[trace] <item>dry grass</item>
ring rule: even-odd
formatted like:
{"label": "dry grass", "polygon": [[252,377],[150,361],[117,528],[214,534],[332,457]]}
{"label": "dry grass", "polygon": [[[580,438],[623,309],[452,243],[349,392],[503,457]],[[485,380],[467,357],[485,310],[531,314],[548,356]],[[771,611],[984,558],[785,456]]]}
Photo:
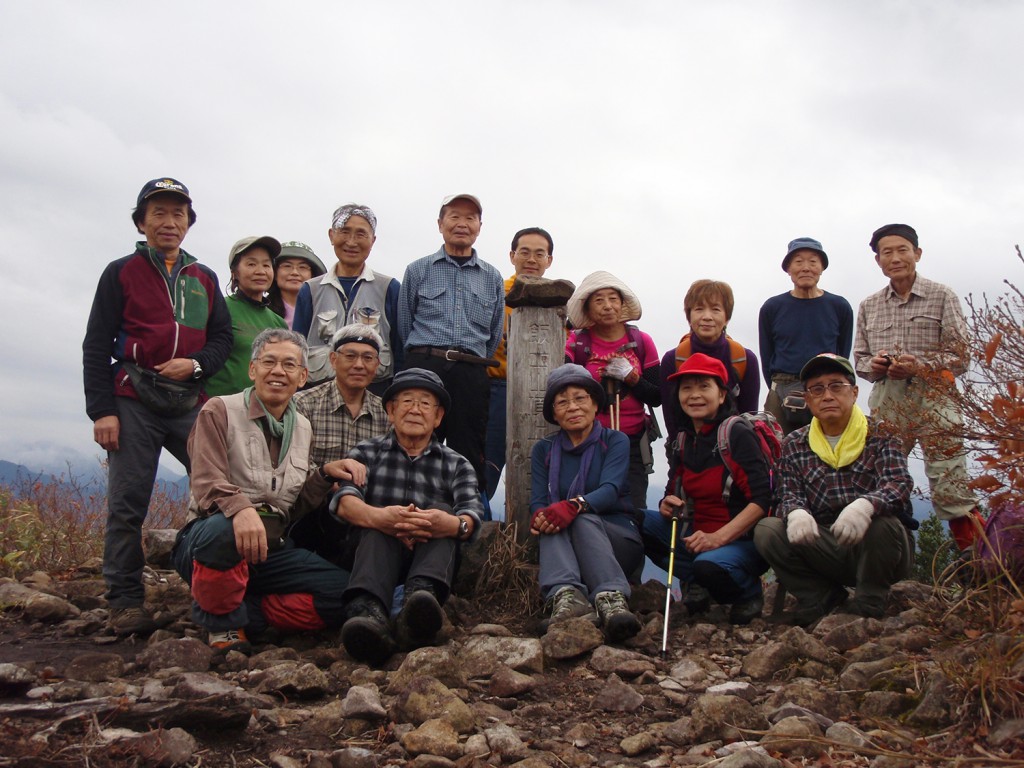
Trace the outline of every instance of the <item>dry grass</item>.
{"label": "dry grass", "polygon": [[517,539],[517,523],[509,523],[500,527],[488,554],[488,559],[473,590],[476,607],[483,613],[502,623],[509,622],[515,625],[530,621],[540,614],[542,607],[538,587],[538,569],[535,552],[531,552],[531,543],[520,543]]}
{"label": "dry grass", "polygon": [[[101,492],[90,491],[77,478],[61,476],[44,479],[40,476],[21,480],[9,486],[0,486],[0,575],[8,576],[39,570],[58,576],[67,573],[91,558],[102,556],[103,534],[106,516],[106,496]],[[185,516],[185,500],[169,496],[159,483],[155,489],[145,527],[167,528],[181,526]]]}

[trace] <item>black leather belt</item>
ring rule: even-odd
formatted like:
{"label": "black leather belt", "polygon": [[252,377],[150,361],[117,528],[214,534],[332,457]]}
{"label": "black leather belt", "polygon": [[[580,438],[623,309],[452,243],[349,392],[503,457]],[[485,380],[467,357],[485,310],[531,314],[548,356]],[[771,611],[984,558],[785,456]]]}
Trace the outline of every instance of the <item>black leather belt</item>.
{"label": "black leather belt", "polygon": [[425,346],[419,347],[412,347],[407,351],[411,354],[423,354],[442,358],[450,362],[463,362],[494,367],[501,365],[499,361],[491,358],[482,357],[454,349],[450,349]]}

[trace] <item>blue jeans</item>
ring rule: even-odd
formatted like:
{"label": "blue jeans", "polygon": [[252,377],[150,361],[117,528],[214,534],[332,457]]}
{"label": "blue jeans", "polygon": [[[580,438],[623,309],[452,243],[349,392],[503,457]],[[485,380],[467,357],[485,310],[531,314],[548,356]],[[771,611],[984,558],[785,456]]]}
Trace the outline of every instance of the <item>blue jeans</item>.
{"label": "blue jeans", "polygon": [[605,591],[617,591],[629,596],[630,592],[627,575],[636,570],[643,560],[642,543],[636,523],[630,515],[603,515],[585,513],[577,516],[569,527],[555,534],[543,534],[539,536],[539,580],[542,597],[546,600],[560,587],[573,586],[593,600],[597,593]]}
{"label": "blue jeans", "polygon": [[200,406],[183,415],[172,417],[155,414],[140,402],[130,397],[114,397],[120,426],[118,450],[108,451],[108,513],[104,537],[103,574],[106,583],[108,604],[115,609],[142,606],[145,596],[142,577],[145,560],[142,543],[142,527],[148,512],[161,452],[165,447],[190,472],[190,463],[186,443]]}
{"label": "blue jeans", "polygon": [[[751,600],[762,595],[761,576],[769,567],[750,539],[739,539],[719,548],[695,555],[687,550],[682,541],[677,541],[674,564],[674,576],[684,583],[697,583],[706,588],[717,603],[733,603]],[[662,516],[658,510],[644,510],[643,535],[645,552],[655,565],[667,571],[671,544],[671,519]],[[706,566],[694,568],[697,563],[716,566],[727,574],[732,584],[724,585],[717,581],[703,583],[702,572]],[[688,535],[689,531],[677,530],[678,539]]]}

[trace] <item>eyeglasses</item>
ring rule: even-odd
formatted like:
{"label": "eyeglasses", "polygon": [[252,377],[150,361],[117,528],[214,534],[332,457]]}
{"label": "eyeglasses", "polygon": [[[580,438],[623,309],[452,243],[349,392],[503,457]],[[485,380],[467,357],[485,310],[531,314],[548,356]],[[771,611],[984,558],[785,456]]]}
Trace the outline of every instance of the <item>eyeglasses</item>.
{"label": "eyeglasses", "polygon": [[418,407],[421,411],[428,412],[438,407],[438,403],[423,399],[411,397],[402,397],[396,399],[398,406],[406,410],[410,410],[414,407]]}
{"label": "eyeglasses", "polygon": [[827,384],[817,384],[805,388],[805,396],[810,396],[816,398],[822,397],[827,389],[831,394],[836,395],[843,393],[845,389],[854,386],[848,382],[833,381]]}
{"label": "eyeglasses", "polygon": [[349,351],[347,352],[340,352],[336,353],[343,360],[350,365],[355,363],[357,360],[361,360],[365,365],[371,365],[375,362],[379,361],[379,356],[374,353],[357,353]]}
{"label": "eyeglasses", "polygon": [[568,410],[572,405],[581,409],[586,408],[592,401],[592,397],[585,395],[578,395],[572,398],[556,399],[553,403],[553,409],[560,412]]}
{"label": "eyeglasses", "polygon": [[259,358],[255,361],[260,368],[266,371],[270,371],[280,365],[287,375],[291,375],[306,367],[301,364],[289,359],[283,360],[268,356],[264,356]]}

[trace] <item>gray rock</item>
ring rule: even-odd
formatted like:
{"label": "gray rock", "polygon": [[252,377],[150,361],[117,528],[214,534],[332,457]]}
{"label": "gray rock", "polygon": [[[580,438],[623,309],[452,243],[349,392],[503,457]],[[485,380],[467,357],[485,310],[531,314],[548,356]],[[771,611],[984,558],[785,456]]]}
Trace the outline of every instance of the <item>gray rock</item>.
{"label": "gray rock", "polygon": [[715,763],[716,768],[781,768],[783,763],[767,754],[760,747],[751,747],[742,751],[734,753]]}
{"label": "gray rock", "polygon": [[311,717],[303,723],[302,731],[307,733],[328,736],[337,732],[340,728],[345,719],[342,713],[343,704],[341,700],[333,699],[322,706],[314,708]]}
{"label": "gray rock", "polygon": [[273,667],[284,661],[299,661],[300,658],[298,652],[294,648],[282,647],[274,647],[249,657],[247,664],[248,669],[252,670],[263,669],[268,669]]}
{"label": "gray rock", "polygon": [[753,649],[750,653],[745,656],[742,663],[742,673],[756,680],[768,680],[773,678],[796,659],[797,653],[795,649],[781,642],[776,641]]}
{"label": "gray rock", "polygon": [[211,696],[230,696],[244,693],[242,689],[212,674],[198,673],[184,673],[177,678],[170,695],[174,698],[186,700],[195,699],[201,699]]}
{"label": "gray rock", "polygon": [[738,696],[748,701],[753,702],[758,695],[758,689],[750,683],[743,681],[729,681],[708,687],[705,692],[710,694],[731,695]]}
{"label": "gray rock", "polygon": [[685,657],[674,664],[669,672],[668,677],[679,684],[684,689],[690,688],[707,683],[712,673],[720,673],[720,670],[705,658],[693,656]]}
{"label": "gray rock", "polygon": [[463,752],[458,740],[458,734],[451,724],[442,719],[429,719],[413,730],[401,737],[400,743],[410,755],[414,756],[422,754],[437,755],[454,760],[462,756]]}
{"label": "gray rock", "polygon": [[853,706],[853,702],[844,694],[838,695],[827,687],[822,685],[820,681],[801,678],[788,683],[772,693],[764,703],[765,712],[787,705],[799,706],[833,720],[838,718],[840,712],[849,711]]}
{"label": "gray rock", "polygon": [[841,722],[836,722],[825,731],[825,738],[842,745],[857,749],[871,747],[875,746],[871,739],[862,731],[849,723]]}
{"label": "gray rock", "polygon": [[796,653],[797,657],[816,661],[830,665],[836,665],[838,661],[837,655],[815,636],[809,634],[799,627],[793,627],[785,632],[779,639],[783,643],[792,648]]}
{"label": "gray rock", "polygon": [[865,690],[869,688],[872,679],[876,676],[893,668],[900,661],[891,655],[874,661],[864,662],[855,662],[848,665],[841,671],[839,680],[842,687],[847,690]]}
{"label": "gray rock", "polygon": [[432,719],[442,719],[459,733],[467,733],[473,730],[475,723],[474,715],[469,706],[437,679],[428,677],[419,677],[412,680],[406,690],[399,694],[392,708],[392,717],[397,722],[406,722],[418,725]]}
{"label": "gray rock", "polygon": [[143,529],[143,539],[146,563],[154,568],[167,569],[171,568],[171,555],[178,531],[174,529]]}
{"label": "gray rock", "polygon": [[35,684],[36,676],[30,671],[22,666],[10,663],[0,663],[0,696],[17,696],[27,691]]}
{"label": "gray rock", "polygon": [[462,667],[466,678],[484,677],[492,675],[501,664],[515,670],[526,674],[542,672],[544,655],[540,640],[533,638],[502,637],[478,635],[469,638],[460,651],[457,666]]}
{"label": "gray rock", "polygon": [[491,753],[500,757],[504,762],[508,762],[525,757],[528,750],[526,745],[516,731],[507,725],[502,724],[486,729],[483,734]]}
{"label": "gray rock", "polygon": [[769,721],[774,724],[788,717],[804,717],[814,720],[818,727],[823,730],[828,728],[833,724],[832,720],[826,717],[801,706],[788,702],[768,712],[767,716]]}
{"label": "gray rock", "polygon": [[858,647],[869,641],[870,636],[867,630],[867,623],[863,621],[847,621],[826,631],[822,637],[822,641],[828,646],[840,652],[848,651]]}
{"label": "gray rock", "polygon": [[601,645],[592,654],[589,661],[590,666],[597,671],[605,674],[614,673],[624,677],[636,677],[646,672],[652,672],[657,668],[650,658],[637,652],[606,645]]}
{"label": "gray rock", "polygon": [[309,663],[302,664],[284,663],[271,668],[265,671],[265,675],[257,687],[258,692],[265,693],[280,694],[289,698],[317,698],[324,695],[329,686],[329,681],[325,673],[314,665]]}
{"label": "gray rock", "polygon": [[330,754],[330,762],[334,768],[378,768],[379,762],[375,753],[367,749],[356,747],[352,747],[344,749],[338,750]]}
{"label": "gray rock", "polygon": [[788,757],[809,758],[816,758],[826,751],[820,740],[822,736],[822,730],[814,719],[801,716],[790,716],[783,719],[771,726],[767,734],[761,739],[760,744],[768,751],[782,753]]}
{"label": "gray rock", "polygon": [[657,745],[657,741],[654,735],[649,731],[642,731],[644,732],[629,736],[621,740],[619,745],[625,755],[629,757],[634,757],[643,753],[653,748]]}
{"label": "gray rock", "polygon": [[469,630],[468,635],[479,635],[503,637],[512,637],[512,632],[506,627],[500,624],[484,623],[476,625]]}
{"label": "gray rock", "polygon": [[471,757],[483,759],[487,757],[490,753],[490,748],[486,736],[480,732],[469,736],[463,745],[463,753],[466,759]]}
{"label": "gray rock", "polygon": [[278,752],[270,753],[269,760],[270,768],[305,768],[305,762],[285,754]]}
{"label": "gray rock", "polygon": [[593,709],[612,712],[634,712],[643,705],[644,697],[632,687],[625,683],[616,675],[612,674],[605,685],[593,699],[591,705]]}
{"label": "gray rock", "polygon": [[103,682],[118,678],[124,674],[125,664],[121,655],[96,652],[78,655],[68,663],[64,670],[64,676],[69,679],[90,682]]}
{"label": "gray rock", "polygon": [[706,693],[697,698],[692,708],[689,727],[692,736],[686,743],[692,743],[714,739],[732,741],[744,738],[744,731],[764,731],[768,724],[765,718],[750,703],[739,697],[710,694]]}
{"label": "gray rock", "polygon": [[604,640],[603,633],[586,618],[580,617],[553,625],[541,639],[541,644],[545,657],[558,660],[575,658],[596,648],[603,644]]}
{"label": "gray rock", "polygon": [[342,703],[342,716],[366,719],[380,719],[387,716],[387,712],[381,701],[379,693],[375,686],[351,686]]}
{"label": "gray rock", "polygon": [[500,665],[491,677],[488,688],[490,694],[499,697],[514,697],[530,691],[537,687],[538,681],[531,676],[516,671],[504,665]]}
{"label": "gray rock", "polygon": [[598,729],[593,723],[587,722],[575,724],[565,735],[565,738],[575,747],[582,749],[588,746],[598,734]]}
{"label": "gray rock", "polygon": [[950,680],[939,671],[935,671],[930,676],[924,693],[918,705],[908,717],[907,722],[912,725],[923,726],[928,726],[929,730],[939,728],[952,724],[955,720],[952,704],[955,692],[954,687]]}
{"label": "gray rock", "polygon": [[1024,742],[1024,719],[1011,719],[999,722],[992,728],[987,739],[988,743],[994,746],[999,747],[1009,744]]}
{"label": "gray rock", "polygon": [[447,758],[438,755],[420,754],[412,760],[409,764],[412,768],[455,768],[456,762]]}
{"label": "gray rock", "polygon": [[15,608],[19,609],[24,608],[25,603],[34,596],[41,594],[39,590],[26,586],[11,580],[0,582],[0,608]]}
{"label": "gray rock", "polygon": [[62,598],[41,592],[39,592],[24,600],[23,609],[26,617],[34,621],[53,624],[80,616],[81,610],[70,602]]}
{"label": "gray rock", "polygon": [[182,728],[172,728],[165,730],[150,731],[141,735],[134,744],[136,752],[143,760],[144,764],[158,766],[171,766],[186,765],[191,761],[198,749],[198,744],[195,738]]}
{"label": "gray rock", "polygon": [[473,593],[481,579],[486,577],[486,571],[492,545],[500,533],[500,523],[493,521],[485,521],[480,526],[479,533],[469,542],[460,546],[460,566],[451,590],[457,595],[469,595]]}
{"label": "gray rock", "polygon": [[[458,660],[453,658],[451,648],[446,646],[443,647],[424,647],[408,653],[397,671],[391,675],[387,691],[391,694],[398,693],[407,687],[414,678],[421,677],[432,677],[451,687],[465,687],[467,679],[467,671],[461,653]],[[478,640],[485,640],[493,638],[474,638],[469,641]]]}
{"label": "gray rock", "polygon": [[178,667],[185,671],[202,672],[209,670],[214,651],[206,644],[194,638],[184,638],[182,639],[170,640],[145,648],[136,658],[137,664],[152,669],[166,669],[172,667]]}
{"label": "gray rock", "polygon": [[910,701],[909,696],[893,691],[869,691],[863,696],[858,713],[864,717],[872,717],[888,719],[894,719],[906,711]]}

